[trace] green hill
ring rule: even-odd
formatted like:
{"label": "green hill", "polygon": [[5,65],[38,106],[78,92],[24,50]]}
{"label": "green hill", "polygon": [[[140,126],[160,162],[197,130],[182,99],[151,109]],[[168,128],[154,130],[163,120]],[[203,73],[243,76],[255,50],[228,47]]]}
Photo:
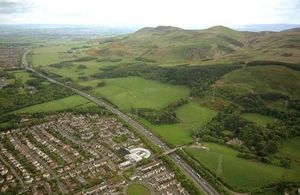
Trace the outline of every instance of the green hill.
{"label": "green hill", "polygon": [[255,66],[253,67],[248,67],[236,70],[229,73],[223,76],[220,80],[216,82],[213,86],[217,91],[227,94],[236,95],[236,96],[243,95],[249,93],[258,93],[262,94],[267,93],[278,93],[286,95],[293,97],[300,97],[300,72],[281,66]]}
{"label": "green hill", "polygon": [[100,46],[89,50],[87,54],[101,58],[120,58],[151,63],[157,63],[161,65],[174,65],[184,63],[195,64],[233,63],[242,61],[263,60],[276,60],[286,62],[300,63],[300,59],[299,48],[300,48],[299,29],[295,29],[279,32],[261,32],[257,33],[236,31],[223,26],[217,26],[203,30],[185,30],[180,28],[169,26],[159,26],[155,28],[149,27],[143,28],[134,33],[124,36],[105,39],[100,41]]}

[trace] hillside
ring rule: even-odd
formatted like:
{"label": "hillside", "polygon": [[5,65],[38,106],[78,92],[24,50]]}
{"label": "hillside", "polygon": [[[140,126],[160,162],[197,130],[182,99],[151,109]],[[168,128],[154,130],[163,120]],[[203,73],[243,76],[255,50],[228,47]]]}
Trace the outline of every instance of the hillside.
{"label": "hillside", "polygon": [[250,93],[266,94],[267,93],[277,93],[285,95],[292,97],[300,97],[300,72],[281,66],[256,66],[254,67],[249,67],[233,71],[225,75],[212,86],[219,92],[223,94],[227,94],[231,96],[235,96],[244,95]]}
{"label": "hillside", "polygon": [[126,36],[111,38],[104,40],[100,40],[99,47],[90,49],[87,53],[93,56],[101,58],[122,58],[153,63],[157,63],[161,65],[176,64],[183,63],[196,64],[233,63],[242,61],[263,60],[270,60],[270,59],[287,62],[300,62],[300,55],[299,51],[300,45],[300,33],[299,29],[295,29],[278,32],[248,32],[236,31],[223,26],[217,26],[203,30],[185,30],[180,28],[168,26],[159,26],[155,28],[147,27]]}

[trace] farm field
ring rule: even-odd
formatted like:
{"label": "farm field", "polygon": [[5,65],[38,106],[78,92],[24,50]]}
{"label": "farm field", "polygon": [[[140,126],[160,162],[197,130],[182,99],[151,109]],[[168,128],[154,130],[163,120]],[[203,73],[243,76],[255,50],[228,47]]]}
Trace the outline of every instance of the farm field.
{"label": "farm field", "polygon": [[237,189],[248,191],[252,191],[259,188],[271,183],[275,182],[286,181],[291,181],[300,182],[300,163],[293,163],[291,169],[286,169],[284,168],[243,159],[236,157],[238,152],[232,149],[225,146],[213,143],[204,143],[205,146],[209,148],[209,150],[198,149],[196,148],[186,148],[185,151],[203,165],[229,185]]}
{"label": "farm field", "polygon": [[248,67],[230,72],[221,78],[215,85],[217,91],[225,93],[232,96],[235,95],[242,95],[255,92],[263,94],[266,93],[279,93],[292,96],[291,97],[300,97],[300,72],[281,66],[256,66],[254,67]]}
{"label": "farm field", "polygon": [[[46,66],[43,68],[51,72],[62,76],[65,77],[71,78],[74,81],[80,82],[80,78],[78,77],[87,77],[93,74],[101,72],[102,71],[98,68],[109,66],[113,66],[118,64],[115,62],[98,62],[94,60],[89,60],[91,61],[77,62],[70,65],[66,65],[60,68],[57,68],[49,66]],[[83,69],[81,65],[85,65]]]}
{"label": "farm field", "polygon": [[168,143],[175,146],[186,144],[193,142],[192,133],[193,130],[196,130],[204,125],[212,119],[216,115],[215,111],[208,108],[200,105],[194,102],[189,102],[176,110],[176,116],[180,119],[180,123],[176,124],[156,125],[151,124],[151,123],[144,119],[141,119],[141,122],[146,126],[151,129],[163,139]]}
{"label": "farm field", "polygon": [[249,121],[257,123],[257,124],[265,126],[266,125],[269,123],[272,123],[279,119],[276,119],[272,117],[259,114],[255,113],[244,113],[243,112],[242,117]]}
{"label": "farm field", "polygon": [[157,81],[148,80],[138,77],[125,77],[127,78],[106,79],[101,81],[106,81],[106,86],[102,87],[95,87],[101,80],[95,80],[83,82],[85,86],[86,85],[92,86],[96,88],[91,91],[94,95],[104,97],[115,104],[121,109],[128,112],[132,107],[137,108],[149,108],[160,109],[175,101],[188,96],[190,91],[187,87],[164,84]]}
{"label": "farm field", "polygon": [[69,44],[71,43],[66,43],[64,44],[51,44],[41,47],[36,48],[32,50],[33,54],[28,54],[28,59],[33,66],[35,67],[40,66],[44,66],[57,63],[63,61],[74,59],[86,56],[85,52],[81,50],[76,52],[70,53],[67,52],[73,47],[80,46],[82,46],[82,43],[75,43]]}
{"label": "farm field", "polygon": [[90,105],[94,105],[84,98],[78,95],[73,95],[68,97],[52,101],[40,104],[35,105],[28,107],[15,111],[13,112],[16,113],[25,113],[44,112],[57,111],[75,107],[77,107],[85,105],[85,106]]}
{"label": "farm field", "polygon": [[150,195],[150,190],[145,186],[141,184],[139,184],[133,183],[135,184],[131,184],[128,188],[127,191],[127,195]]}

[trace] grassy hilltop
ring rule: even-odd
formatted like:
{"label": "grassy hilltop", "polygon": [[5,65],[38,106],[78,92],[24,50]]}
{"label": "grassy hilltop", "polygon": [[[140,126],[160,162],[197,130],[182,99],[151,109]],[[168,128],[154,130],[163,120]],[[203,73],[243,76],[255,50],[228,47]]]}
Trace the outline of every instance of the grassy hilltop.
{"label": "grassy hilltop", "polygon": [[173,65],[182,63],[195,64],[233,63],[235,62],[257,60],[267,60],[271,59],[280,61],[291,62],[299,62],[299,29],[290,30],[279,32],[260,32],[260,33],[236,31],[226,27],[218,26],[203,30],[186,30],[174,27],[166,26],[159,26],[155,28],[144,28],[126,36],[107,39],[101,42],[98,48],[91,48],[87,53],[95,57],[112,58],[128,58],[151,63],[157,63],[161,65]]}

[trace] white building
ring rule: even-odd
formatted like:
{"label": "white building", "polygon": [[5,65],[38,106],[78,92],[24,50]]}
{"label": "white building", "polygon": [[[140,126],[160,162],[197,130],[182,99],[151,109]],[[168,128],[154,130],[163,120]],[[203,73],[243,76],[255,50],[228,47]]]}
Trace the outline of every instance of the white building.
{"label": "white building", "polygon": [[129,150],[130,154],[127,155],[127,158],[131,161],[135,162],[136,163],[142,160],[142,159],[146,159],[150,157],[151,156],[151,152],[148,150],[144,148],[136,148]]}
{"label": "white building", "polygon": [[146,159],[150,157],[151,156],[151,152],[148,150],[144,148],[135,148],[130,150],[129,149],[129,154],[128,154],[124,157],[128,160],[124,162],[122,162],[119,166],[119,168],[123,168],[130,165],[131,164],[136,163],[144,159]]}

